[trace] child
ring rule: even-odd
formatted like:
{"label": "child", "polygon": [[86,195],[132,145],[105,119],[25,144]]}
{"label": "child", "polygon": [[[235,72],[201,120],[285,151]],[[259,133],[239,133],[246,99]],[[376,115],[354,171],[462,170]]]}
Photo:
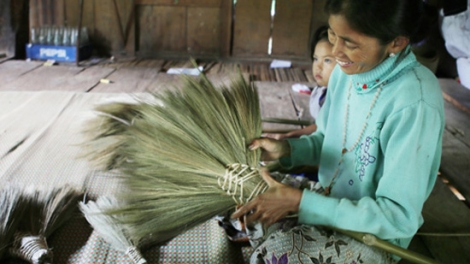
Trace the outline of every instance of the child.
{"label": "child", "polygon": [[[336,62],[332,53],[332,46],[328,39],[328,28],[325,26],[321,26],[317,31],[315,35],[313,44],[314,48],[313,57],[312,70],[314,78],[317,84],[313,89],[310,96],[310,102],[309,106],[312,117],[316,119],[325,99],[328,82],[332,71],[336,64]],[[308,135],[316,131],[317,127],[315,123],[304,128],[286,133],[282,134],[265,134],[264,136],[280,140],[284,138],[300,137],[302,135]]]}

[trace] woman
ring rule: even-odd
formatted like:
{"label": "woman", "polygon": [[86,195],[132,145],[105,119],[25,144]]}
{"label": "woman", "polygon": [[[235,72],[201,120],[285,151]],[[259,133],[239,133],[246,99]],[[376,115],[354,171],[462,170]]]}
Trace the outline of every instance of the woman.
{"label": "woman", "polygon": [[[337,64],[331,76],[326,101],[319,115],[317,131],[311,135],[281,141],[265,138],[257,139],[250,144],[251,149],[263,148],[263,160],[278,160],[286,168],[303,165],[319,165],[319,181],[321,188],[317,192],[292,188],[275,181],[264,171],[263,176],[270,186],[266,192],[237,210],[231,217],[237,218],[246,215],[246,223],[262,222],[265,226],[271,226],[263,236],[255,235],[253,242],[257,246],[251,261],[263,260],[269,262],[287,261],[291,263],[388,263],[396,261],[397,257],[367,246],[340,234],[326,232],[317,226],[325,226],[374,234],[378,237],[405,248],[409,245],[411,239],[423,222],[421,210],[434,185],[440,161],[444,116],[442,95],[436,77],[426,68],[417,62],[410,49],[410,43],[417,41],[423,5],[422,0],[327,0],[325,10],[329,17],[329,38]],[[298,214],[298,224],[292,226],[292,221],[278,221],[291,213]]]}

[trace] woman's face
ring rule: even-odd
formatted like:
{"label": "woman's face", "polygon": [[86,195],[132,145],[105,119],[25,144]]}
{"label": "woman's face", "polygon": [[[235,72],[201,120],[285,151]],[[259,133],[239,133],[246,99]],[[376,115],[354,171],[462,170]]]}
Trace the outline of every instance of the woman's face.
{"label": "woman's face", "polygon": [[341,15],[330,15],[329,20],[329,27],[328,34],[329,40],[333,45],[333,50],[332,52],[335,57],[336,61],[341,67],[342,70],[347,74],[356,74],[366,72],[374,68],[388,57],[389,54],[388,49],[392,44],[385,46],[380,45],[379,40],[375,38],[367,36],[349,27],[347,20]]}

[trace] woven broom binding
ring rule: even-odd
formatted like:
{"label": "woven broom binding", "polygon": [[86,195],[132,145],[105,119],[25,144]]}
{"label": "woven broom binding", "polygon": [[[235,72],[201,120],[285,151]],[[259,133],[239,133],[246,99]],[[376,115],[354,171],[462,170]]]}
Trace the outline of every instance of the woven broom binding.
{"label": "woven broom binding", "polygon": [[48,263],[52,258],[52,253],[49,249],[45,237],[39,236],[17,235],[14,242],[15,246],[11,248],[10,253],[15,256],[19,257],[32,263]]}
{"label": "woven broom binding", "polygon": [[[258,195],[266,190],[269,186],[262,180],[260,180],[253,190],[248,198],[244,200],[244,182],[248,181],[253,178],[260,178],[258,170],[254,168],[250,168],[248,165],[244,164],[235,163],[227,165],[226,170],[224,176],[218,178],[218,182],[219,186],[222,190],[227,191],[227,195],[231,196],[237,205],[242,205],[248,202]],[[236,197],[239,191],[239,198]]]}
{"label": "woven broom binding", "polygon": [[139,250],[135,247],[129,247],[126,251],[125,253],[130,257],[133,262],[134,263],[139,264],[143,264],[148,262],[143,258],[143,257]]}

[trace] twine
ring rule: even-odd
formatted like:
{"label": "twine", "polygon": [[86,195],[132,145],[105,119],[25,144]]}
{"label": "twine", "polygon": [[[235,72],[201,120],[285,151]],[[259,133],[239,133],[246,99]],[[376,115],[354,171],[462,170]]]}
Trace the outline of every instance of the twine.
{"label": "twine", "polygon": [[242,205],[250,201],[259,194],[265,191],[268,187],[267,183],[261,179],[251,192],[247,199],[244,199],[244,183],[254,178],[259,177],[259,172],[256,168],[252,168],[245,164],[234,163],[227,165],[226,170],[224,176],[218,178],[218,184],[222,190],[226,191],[227,195],[231,196],[237,205]]}
{"label": "twine", "polygon": [[49,249],[46,241],[43,236],[24,236],[22,237],[17,237],[16,242],[19,247],[15,248],[13,251],[14,254],[32,263],[44,263],[44,261],[52,258],[51,253]]}
{"label": "twine", "polygon": [[143,258],[143,257],[140,251],[135,247],[128,247],[125,253],[126,253],[135,264],[143,264],[148,262]]}

